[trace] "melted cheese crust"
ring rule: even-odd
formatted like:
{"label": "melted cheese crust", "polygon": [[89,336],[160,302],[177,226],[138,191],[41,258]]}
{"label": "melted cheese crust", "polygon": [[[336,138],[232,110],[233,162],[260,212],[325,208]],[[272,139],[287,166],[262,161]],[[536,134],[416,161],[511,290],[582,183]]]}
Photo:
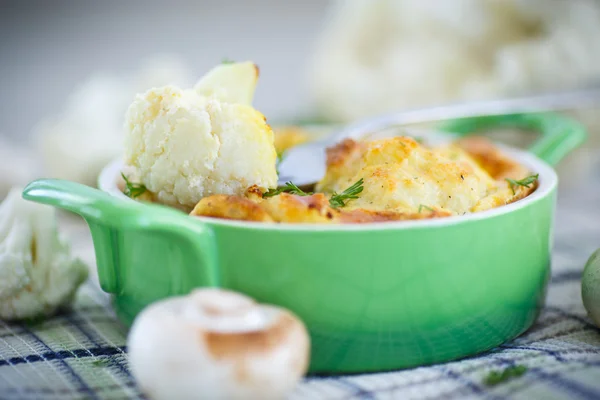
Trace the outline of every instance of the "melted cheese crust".
{"label": "melted cheese crust", "polygon": [[302,144],[306,142],[310,139],[310,134],[305,130],[299,127],[293,126],[284,126],[280,127],[274,128],[274,143],[277,153],[281,154],[288,149],[297,145]]}
{"label": "melted cheese crust", "polygon": [[[195,207],[191,215],[264,222],[311,223],[359,223],[438,218],[481,211],[508,204],[525,197],[535,189],[536,183],[528,187],[510,185],[506,179],[523,179],[532,173],[505,155],[487,139],[476,137],[468,138],[439,148],[428,148],[407,137],[396,137],[368,142],[344,141],[327,151],[327,175],[315,186],[318,193],[308,196],[301,196],[284,193],[263,199],[261,190],[256,187],[250,188],[245,196],[230,196],[220,195],[204,198]],[[334,208],[329,203],[329,198],[333,192],[340,193],[362,178],[363,190],[356,199],[348,200],[344,208]]]}
{"label": "melted cheese crust", "polygon": [[284,193],[273,197],[265,198],[254,196],[255,187],[244,197],[232,195],[218,195],[210,196],[201,200],[189,215],[196,216],[203,216],[219,218],[262,222],[309,223],[337,224],[342,223],[362,223],[437,218],[451,216],[452,214],[440,210],[424,209],[417,213],[406,213],[390,211],[376,211],[365,209],[356,209],[334,208],[329,205],[329,200],[322,192],[308,196],[301,196]]}

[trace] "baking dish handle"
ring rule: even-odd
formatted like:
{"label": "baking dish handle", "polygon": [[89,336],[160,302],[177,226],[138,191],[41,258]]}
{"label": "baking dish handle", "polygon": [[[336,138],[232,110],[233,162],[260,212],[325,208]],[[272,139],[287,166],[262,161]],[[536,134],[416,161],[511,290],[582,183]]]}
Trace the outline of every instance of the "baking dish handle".
{"label": "baking dish handle", "polygon": [[[205,286],[219,286],[219,278],[216,245],[212,230],[204,224],[191,218],[187,214],[161,206],[118,199],[102,191],[74,182],[52,179],[41,179],[31,183],[23,190],[23,199],[54,206],[78,214],[84,218],[90,227],[94,243],[99,278],[102,289],[107,292],[118,294],[122,288],[119,267],[128,260],[145,258],[143,254],[130,254],[132,250],[123,243],[123,238],[126,233],[131,239],[130,244],[141,241],[142,232],[147,237],[158,237],[164,240],[165,250],[175,240],[184,247],[178,249],[181,255],[178,259],[182,262],[200,266],[203,268],[185,268],[189,273],[200,275],[180,277],[180,282],[175,283],[179,291],[188,291],[194,288],[185,286],[194,283],[203,282]],[[137,246],[139,251],[144,251],[143,247]],[[170,269],[165,264],[165,270]]]}
{"label": "baking dish handle", "polygon": [[575,120],[562,115],[551,113],[537,114],[515,114],[464,118],[447,121],[441,125],[440,129],[446,131],[458,134],[462,136],[469,135],[483,130],[507,127],[534,131],[541,135],[537,141],[530,147],[530,151],[551,165],[555,165],[567,155],[587,140],[586,130],[582,124]]}

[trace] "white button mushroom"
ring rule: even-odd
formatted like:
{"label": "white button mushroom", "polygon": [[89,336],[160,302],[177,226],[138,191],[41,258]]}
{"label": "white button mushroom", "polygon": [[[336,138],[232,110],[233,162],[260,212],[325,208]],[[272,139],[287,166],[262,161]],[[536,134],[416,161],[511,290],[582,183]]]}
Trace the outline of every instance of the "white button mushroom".
{"label": "white button mushroom", "polygon": [[128,348],[131,370],[143,392],[152,399],[276,399],[284,397],[307,371],[310,345],[307,332],[302,322],[289,311],[273,306],[256,303],[253,299],[235,292],[218,289],[199,289],[186,296],[168,298],[150,305],[140,313],[134,322],[128,338]]}
{"label": "white button mushroom", "polygon": [[600,249],[599,249],[591,255],[586,264],[582,277],[582,285],[581,292],[583,303],[590,317],[595,323],[596,325],[600,327]]}
{"label": "white button mushroom", "polygon": [[71,256],[68,243],[59,236],[56,225],[55,210],[50,207],[26,201],[21,198],[21,189],[12,189],[0,207],[0,319],[7,320],[34,318],[51,314],[71,301],[78,287],[88,277],[88,269],[82,261]]}

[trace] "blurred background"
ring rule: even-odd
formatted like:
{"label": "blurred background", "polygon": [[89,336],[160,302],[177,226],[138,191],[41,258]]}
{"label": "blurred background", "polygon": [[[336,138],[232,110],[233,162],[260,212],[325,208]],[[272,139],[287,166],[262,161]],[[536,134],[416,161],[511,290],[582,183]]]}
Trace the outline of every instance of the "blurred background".
{"label": "blurred background", "polygon": [[[0,197],[13,185],[20,185],[37,176],[66,178],[93,185],[101,167],[121,152],[123,114],[136,93],[164,84],[191,85],[223,59],[255,61],[260,67],[261,74],[254,105],[275,125],[308,122],[346,123],[380,113],[465,100],[478,100],[592,86],[600,79],[600,0],[313,0],[291,1],[264,0],[94,1],[0,1],[0,77],[2,100],[0,111]],[[596,160],[598,110],[577,110],[571,113],[589,128],[592,140],[559,167],[563,175],[590,169]]]}

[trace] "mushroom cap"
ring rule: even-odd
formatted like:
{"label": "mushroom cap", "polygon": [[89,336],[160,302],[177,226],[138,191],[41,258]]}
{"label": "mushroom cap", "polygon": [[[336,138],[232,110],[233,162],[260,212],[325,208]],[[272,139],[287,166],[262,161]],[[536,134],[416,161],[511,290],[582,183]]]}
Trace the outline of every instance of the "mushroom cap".
{"label": "mushroom cap", "polygon": [[154,303],[141,312],[134,322],[128,338],[128,347],[131,369],[143,392],[153,399],[190,399],[194,398],[229,399],[253,398],[268,399],[281,398],[292,389],[306,371],[308,366],[310,344],[307,332],[302,322],[289,311],[274,306],[259,304],[247,296],[230,291],[218,289],[199,289],[187,296],[175,297]]}

